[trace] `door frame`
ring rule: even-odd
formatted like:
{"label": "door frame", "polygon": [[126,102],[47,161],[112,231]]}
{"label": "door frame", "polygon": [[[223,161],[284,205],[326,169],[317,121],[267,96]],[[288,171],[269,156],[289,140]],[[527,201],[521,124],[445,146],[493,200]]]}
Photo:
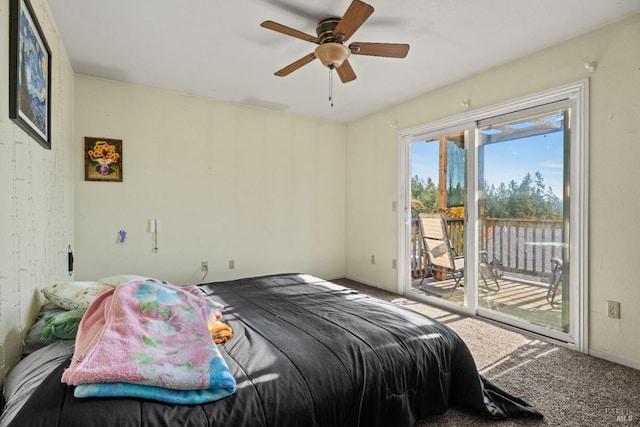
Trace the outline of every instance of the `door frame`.
{"label": "door frame", "polygon": [[[570,220],[568,256],[572,261],[569,266],[570,328],[567,334],[546,333],[538,329],[526,327],[531,332],[557,340],[578,351],[588,354],[588,240],[589,116],[589,82],[587,78],[537,93],[403,130],[398,132],[398,226],[397,271],[398,289],[404,296],[410,296],[411,281],[410,252],[411,206],[410,188],[411,160],[411,143],[421,140],[424,135],[443,134],[452,129],[463,130],[472,124],[475,130],[469,133],[469,140],[465,145],[467,160],[467,186],[465,248],[478,248],[478,214],[477,210],[478,196],[478,148],[477,121],[568,99],[572,104],[569,183],[571,194],[569,205],[569,216]],[[460,312],[475,316],[480,315],[477,305],[477,287],[472,287],[465,294],[465,306],[460,306],[438,298],[426,298],[428,302],[454,312]],[[465,280],[469,283],[477,283],[477,271],[478,255],[476,250],[465,261],[470,268],[465,268]],[[526,325],[513,322],[511,326],[524,329]]]}

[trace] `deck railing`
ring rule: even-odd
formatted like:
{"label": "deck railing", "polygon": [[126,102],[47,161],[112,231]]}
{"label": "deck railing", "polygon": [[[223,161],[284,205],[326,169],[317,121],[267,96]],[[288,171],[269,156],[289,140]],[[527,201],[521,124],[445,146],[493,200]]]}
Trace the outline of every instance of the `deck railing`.
{"label": "deck railing", "polygon": [[[563,238],[562,233],[562,222],[553,220],[494,218],[484,218],[481,222],[481,229],[480,238],[482,250],[487,252],[489,261],[499,260],[502,265],[503,271],[537,277],[550,277],[551,267],[550,259],[555,257],[562,259]],[[412,273],[414,277],[421,277],[424,273],[426,262],[419,232],[418,220],[413,220],[412,225]],[[447,218],[448,233],[452,246],[460,256],[465,254],[464,239],[464,221],[460,218]]]}

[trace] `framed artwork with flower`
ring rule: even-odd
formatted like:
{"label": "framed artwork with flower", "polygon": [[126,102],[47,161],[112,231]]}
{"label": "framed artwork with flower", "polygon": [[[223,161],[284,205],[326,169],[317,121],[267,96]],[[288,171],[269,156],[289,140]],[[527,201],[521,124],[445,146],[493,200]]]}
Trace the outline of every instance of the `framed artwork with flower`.
{"label": "framed artwork with flower", "polygon": [[84,150],[85,164],[85,181],[105,181],[122,182],[123,178],[122,157],[122,140],[117,139],[105,138],[85,137],[85,146]]}

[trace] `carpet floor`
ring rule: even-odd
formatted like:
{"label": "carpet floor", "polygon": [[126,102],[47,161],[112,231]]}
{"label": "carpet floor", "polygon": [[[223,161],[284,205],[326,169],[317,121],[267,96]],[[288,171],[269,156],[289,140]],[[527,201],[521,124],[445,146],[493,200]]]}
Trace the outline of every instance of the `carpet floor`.
{"label": "carpet floor", "polygon": [[392,302],[426,315],[447,325],[462,337],[471,351],[481,374],[509,393],[522,399],[542,412],[545,418],[541,420],[492,420],[454,408],[439,416],[419,422],[416,427],[435,426],[548,426],[640,426],[640,371],[635,369],[597,358],[521,333],[510,330],[482,320],[453,313],[402,297],[396,294],[347,279],[340,279],[335,282]]}

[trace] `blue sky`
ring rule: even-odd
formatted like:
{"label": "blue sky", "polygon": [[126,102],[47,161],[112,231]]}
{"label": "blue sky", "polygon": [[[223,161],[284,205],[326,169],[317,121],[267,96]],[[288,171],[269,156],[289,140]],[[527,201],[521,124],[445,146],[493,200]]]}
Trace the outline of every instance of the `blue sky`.
{"label": "blue sky", "polygon": [[[486,145],[485,150],[485,177],[488,183],[498,186],[502,181],[507,185],[512,179],[519,183],[528,172],[533,178],[536,171],[541,173],[547,187],[551,186],[556,196],[562,198],[563,160],[563,132],[555,132],[547,134]],[[439,145],[437,141],[428,143],[420,142],[411,144],[412,168],[411,176],[417,175],[426,181],[429,176],[437,185],[438,171],[438,159]]]}

